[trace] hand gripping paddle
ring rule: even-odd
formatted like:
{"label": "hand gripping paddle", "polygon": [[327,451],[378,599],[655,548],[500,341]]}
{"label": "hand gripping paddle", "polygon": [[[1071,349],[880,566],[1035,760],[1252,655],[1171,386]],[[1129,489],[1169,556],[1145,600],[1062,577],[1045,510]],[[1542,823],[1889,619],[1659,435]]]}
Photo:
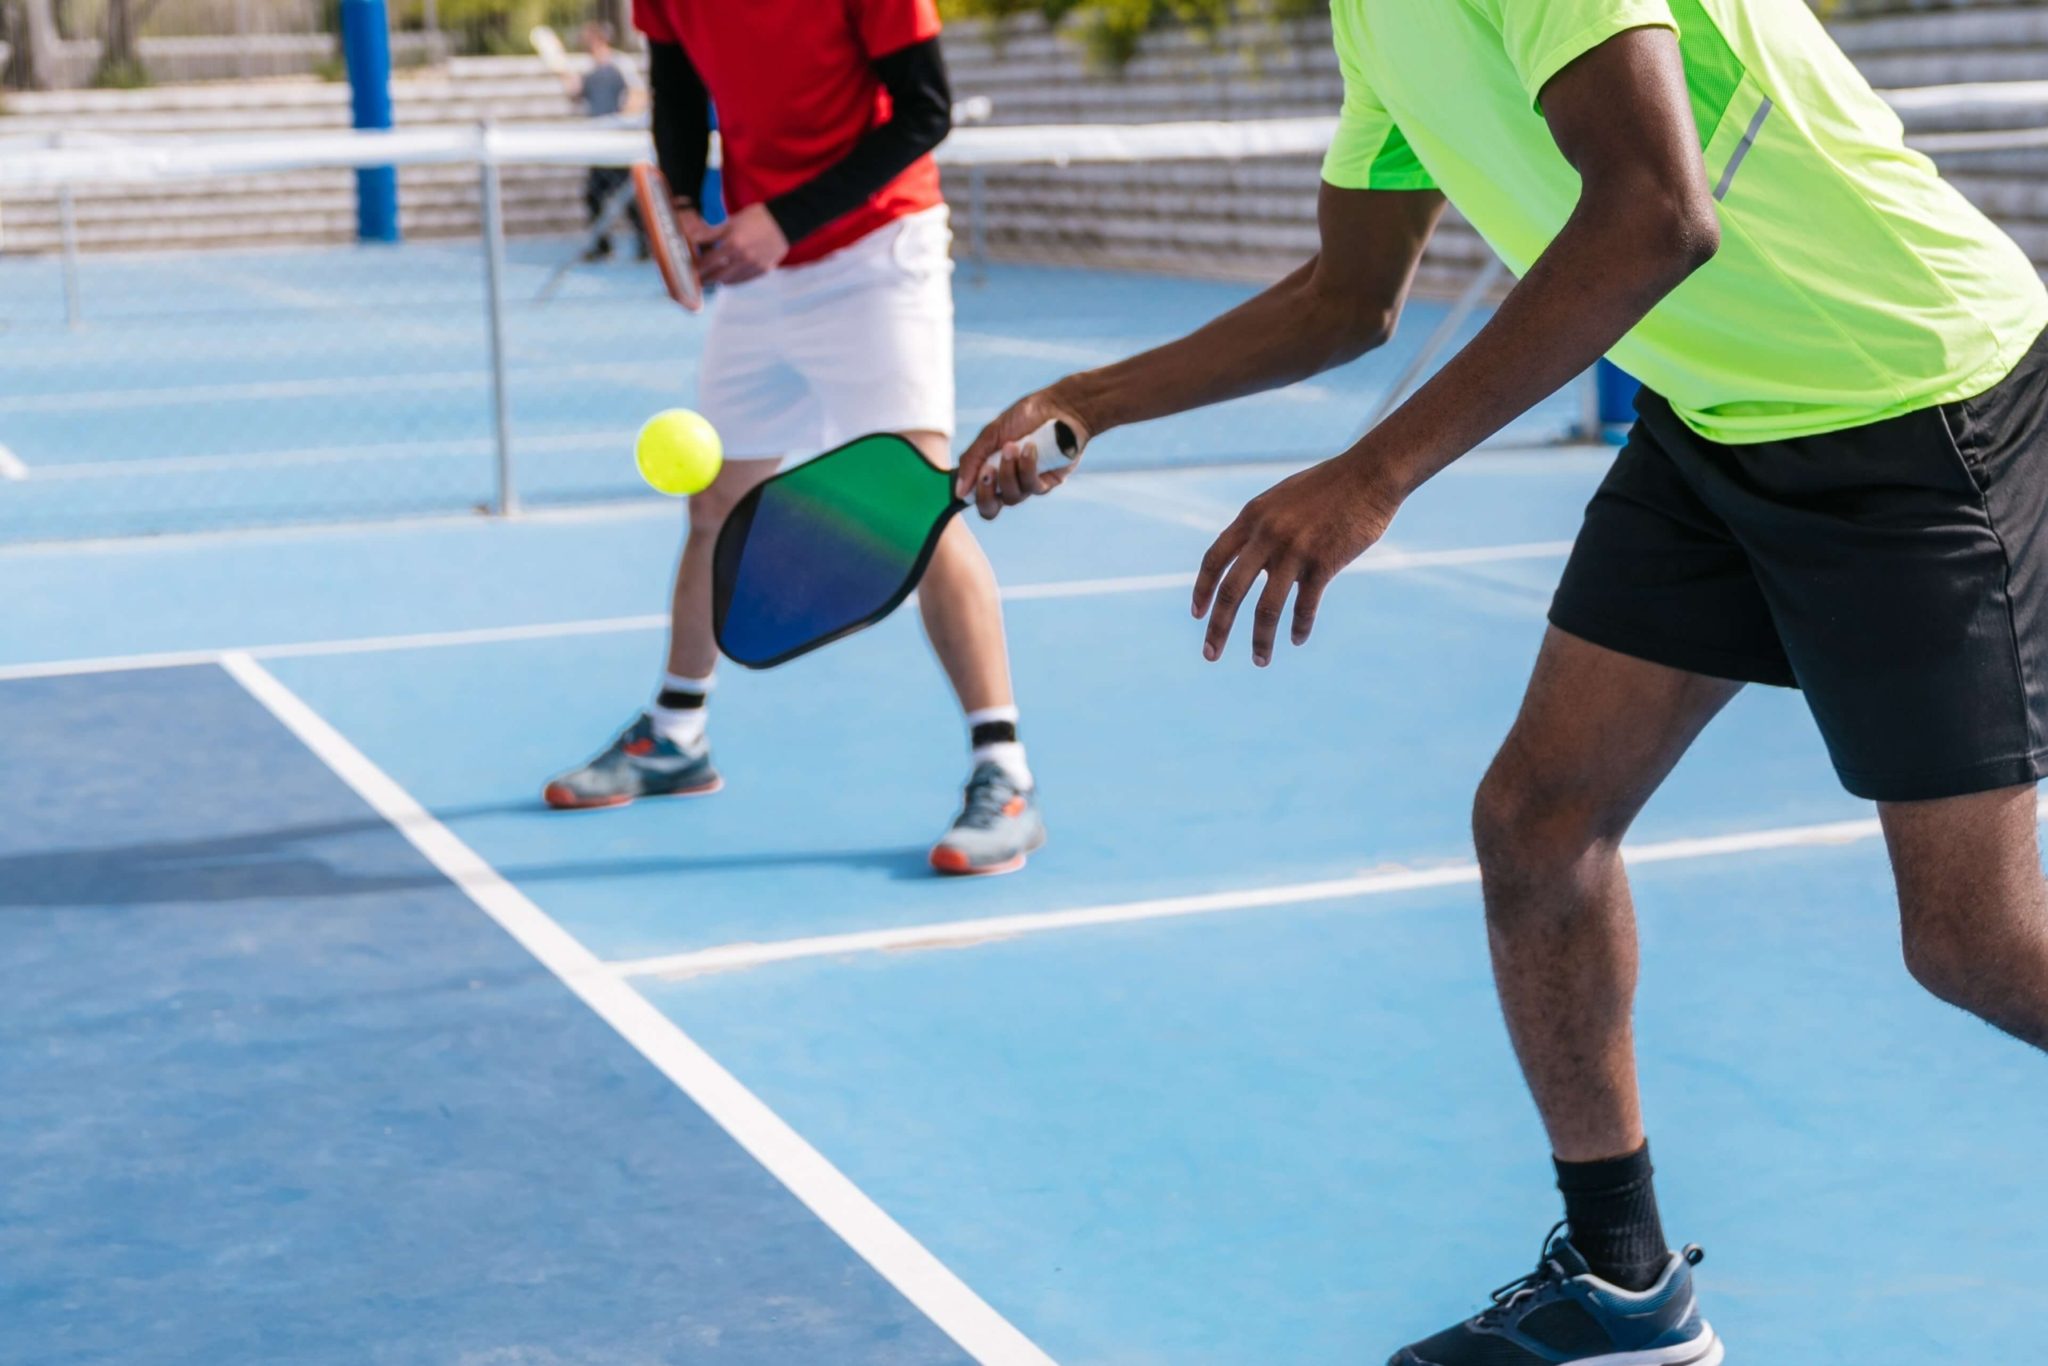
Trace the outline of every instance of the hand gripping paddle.
{"label": "hand gripping paddle", "polygon": [[[856,439],[758,484],[740,499],[719,533],[714,552],[712,605],[715,637],[722,652],[741,665],[763,670],[786,662],[884,619],[915,590],[949,521],[967,505],[952,492],[953,474],[933,466],[901,435],[875,434]],[[1018,442],[1035,449],[1041,472],[1061,468],[1080,454],[1078,434],[1064,422],[1050,421]]]}
{"label": "hand gripping paddle", "polygon": [[662,172],[652,164],[638,163],[631,170],[634,192],[648,236],[651,251],[670,297],[688,311],[695,312],[703,308],[704,294],[697,268],[695,250],[682,230],[671,190]]}

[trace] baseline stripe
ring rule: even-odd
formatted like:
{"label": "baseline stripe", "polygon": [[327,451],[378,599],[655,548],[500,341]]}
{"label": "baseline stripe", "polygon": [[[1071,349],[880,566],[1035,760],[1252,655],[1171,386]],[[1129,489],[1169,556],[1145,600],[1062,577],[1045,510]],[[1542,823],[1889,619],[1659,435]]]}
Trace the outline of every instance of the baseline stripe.
{"label": "baseline stripe", "polygon": [[245,653],[227,652],[219,662],[228,673],[472,901],[677,1086],[927,1317],[985,1366],[1053,1366],[1053,1360],[977,1295],[669,1018],[605,968],[594,955],[450,831],[305,702]]}
{"label": "baseline stripe", "polygon": [[[397,634],[307,642],[224,647],[0,665],[0,681],[211,664],[232,653],[259,659],[315,657],[638,632],[667,628],[668,618],[663,613],[435,632]],[[1475,565],[1561,557],[1570,551],[1570,541],[1428,551],[1374,550],[1343,572],[1354,574]],[[1195,577],[1191,572],[1111,577],[1008,586],[1000,592],[1007,601],[1030,601],[1101,596],[1188,587]]]}
{"label": "baseline stripe", "polygon": [[[682,978],[798,960],[872,952],[966,947],[1040,933],[1372,897],[1427,888],[1478,884],[1480,874],[1476,863],[1462,862],[1427,868],[1386,870],[1347,878],[1063,910],[936,923],[769,942],[734,944],[687,952],[611,962],[608,968],[623,977],[652,976]],[[1843,845],[1878,837],[1882,831],[1875,817],[1858,820],[1757,830],[1717,836],[1676,839],[1624,847],[1624,855],[1632,866],[1791,848]]]}

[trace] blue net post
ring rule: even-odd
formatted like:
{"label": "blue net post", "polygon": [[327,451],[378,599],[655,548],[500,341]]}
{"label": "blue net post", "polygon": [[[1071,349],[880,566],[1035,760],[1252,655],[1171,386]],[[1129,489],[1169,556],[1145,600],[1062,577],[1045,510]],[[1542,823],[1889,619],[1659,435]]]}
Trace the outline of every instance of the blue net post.
{"label": "blue net post", "polygon": [[1604,358],[1596,363],[1596,383],[1599,422],[1605,428],[1626,427],[1635,420],[1634,400],[1641,387],[1640,382]]}
{"label": "blue net post", "polygon": [[[360,129],[390,129],[393,125],[389,28],[385,0],[338,0],[343,53],[350,83],[353,127]],[[367,242],[397,242],[400,238],[396,168],[387,166],[358,169],[358,239]]]}
{"label": "blue net post", "polygon": [[[707,223],[715,226],[726,219],[722,189],[721,156],[708,164],[699,198],[701,215]],[[712,130],[716,132],[718,125],[715,105],[710,112]]]}

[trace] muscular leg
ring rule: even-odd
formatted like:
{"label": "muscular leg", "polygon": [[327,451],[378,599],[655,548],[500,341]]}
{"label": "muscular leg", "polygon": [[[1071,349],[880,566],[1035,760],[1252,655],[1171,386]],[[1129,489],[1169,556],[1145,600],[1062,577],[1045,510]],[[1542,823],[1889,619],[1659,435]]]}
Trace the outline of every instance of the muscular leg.
{"label": "muscular leg", "polygon": [[[956,517],[944,532],[917,596],[926,633],[963,709],[969,712],[1012,704],[1012,693],[1000,601],[994,570],[964,521]],[[947,439],[937,432],[912,432],[904,434],[928,460],[942,469],[950,466]]]}
{"label": "muscular leg", "polygon": [[774,459],[727,459],[712,485],[689,499],[689,529],[677,570],[672,599],[672,623],[668,659],[668,672],[690,678],[709,677],[716,667],[717,651],[711,623],[712,556],[719,530],[741,496],[775,472],[778,462]]}
{"label": "muscular leg", "polygon": [[1898,888],[1906,963],[1917,980],[1937,997],[1964,1009],[2037,1048],[2048,1049],[2048,884],[2044,884],[2038,847],[2035,787],[2028,785],[1936,801],[1882,804],[1879,808]]}
{"label": "muscular leg", "polygon": [[1513,1043],[1558,1159],[1585,1163],[1632,1153],[1644,1144],[1631,1020],[1637,972],[1636,925],[1619,845],[1635,815],[1707,722],[1732,698],[1742,685],[1665,668],[1609,651],[1552,628],[1546,637],[1520,715],[1479,789],[1473,818],[1496,982]]}

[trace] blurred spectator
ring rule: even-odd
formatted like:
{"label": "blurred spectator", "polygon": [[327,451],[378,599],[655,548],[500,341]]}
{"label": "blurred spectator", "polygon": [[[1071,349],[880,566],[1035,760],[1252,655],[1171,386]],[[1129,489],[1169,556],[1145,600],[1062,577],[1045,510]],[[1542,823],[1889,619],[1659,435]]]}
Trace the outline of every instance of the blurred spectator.
{"label": "blurred spectator", "polygon": [[[567,92],[590,118],[603,119],[640,112],[645,106],[645,85],[636,66],[614,48],[611,30],[608,24],[592,21],[582,28],[583,43],[591,58],[591,65],[585,73],[565,73],[562,78]],[[595,226],[612,196],[626,185],[630,173],[623,167],[592,167],[587,174],[585,197],[590,221]],[[636,238],[636,258],[646,260],[649,253],[645,230],[637,205],[629,205],[626,216]],[[593,241],[583,256],[588,261],[606,260],[612,255],[612,237],[608,230]]]}

